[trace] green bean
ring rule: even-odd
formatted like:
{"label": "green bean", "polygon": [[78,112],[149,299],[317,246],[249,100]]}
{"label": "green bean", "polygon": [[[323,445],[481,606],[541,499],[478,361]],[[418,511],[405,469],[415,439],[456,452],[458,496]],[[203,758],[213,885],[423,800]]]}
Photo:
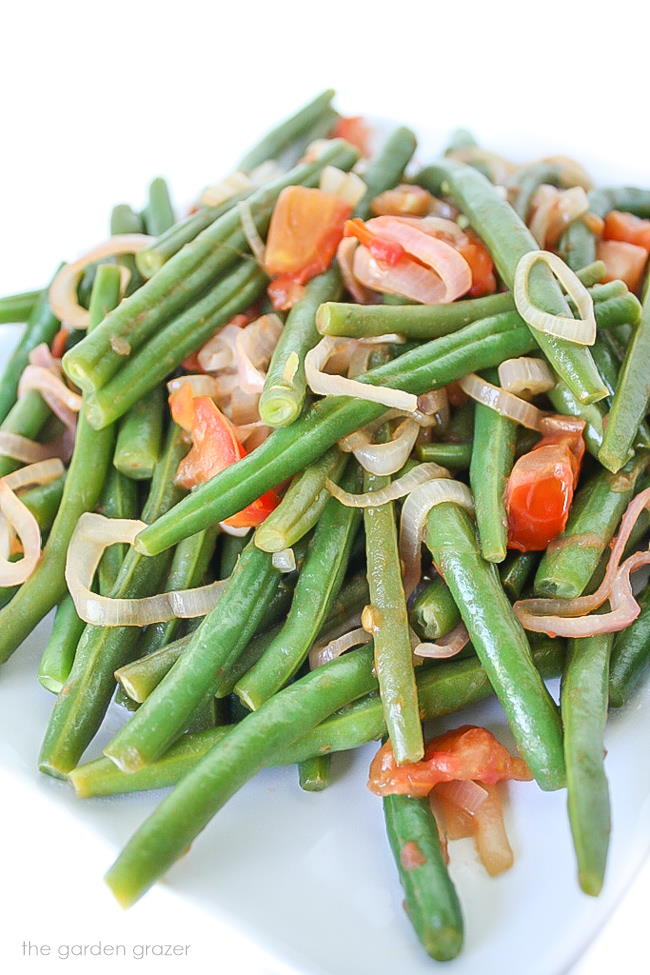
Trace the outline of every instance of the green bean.
{"label": "green bean", "polygon": [[449,304],[433,305],[363,305],[328,301],[319,309],[316,321],[319,334],[358,338],[396,333],[403,335],[408,338],[427,341],[444,336],[478,320],[514,310],[514,303],[511,295],[505,292],[479,298],[460,300]]}
{"label": "green bean", "polygon": [[294,165],[307,154],[307,150],[313,142],[333,138],[333,131],[337,122],[341,117],[334,108],[324,109],[322,114],[316,118],[310,127],[302,132],[299,138],[283,151],[279,160],[282,167],[287,168]]}
{"label": "green bean", "polygon": [[[507,481],[514,462],[517,431],[517,424],[488,407],[477,402],[475,410],[474,435],[469,476],[474,499],[477,525],[482,555],[487,561],[498,563],[505,559],[507,550],[507,518],[505,506],[505,493]],[[484,377],[493,384],[498,385],[498,376],[495,369],[484,372]]]}
{"label": "green bean", "polygon": [[[139,502],[137,488],[134,482],[120,473],[115,467],[110,467],[103,489],[98,507],[98,512],[109,518],[118,518],[135,519],[139,513]],[[128,549],[127,544],[116,544],[108,547],[102,556],[97,573],[100,593],[105,596],[109,595],[113,588]]]}
{"label": "green bean", "polygon": [[332,447],[317,461],[295,476],[280,504],[260,525],[255,534],[255,544],[264,551],[277,552],[292,546],[312,529],[320,517],[331,497],[325,483],[328,478],[337,484],[344,469],[347,458],[337,447]]}
{"label": "green bean", "polygon": [[597,459],[603,441],[605,412],[601,403],[594,403],[587,405],[580,403],[566,384],[562,380],[558,380],[553,388],[548,391],[547,395],[557,412],[564,415],[575,416],[585,421],[585,426],[583,434],[587,450]]}
{"label": "green bean", "polygon": [[230,198],[217,207],[202,207],[176,223],[158,237],[149,247],[139,251],[136,257],[136,265],[143,278],[148,279],[161,268],[163,264],[180,251],[183,246],[191,242],[204,230],[212,224],[220,217],[252,194],[255,188],[251,188]]}
{"label": "green bean", "polygon": [[409,614],[411,624],[422,640],[435,640],[444,635],[454,628],[460,620],[460,613],[446,584],[441,577],[437,576],[419,593],[413,604]]}
{"label": "green bean", "polygon": [[77,646],[85,625],[78,616],[72,598],[68,593],[58,605],[51,634],[41,659],[37,676],[42,686],[56,694],[60,693],[68,678],[72,667]]}
{"label": "green bean", "polygon": [[104,749],[104,753],[123,769],[135,769],[159,757],[184,729],[194,709],[203,701],[219,693],[220,682],[227,676],[229,664],[240,656],[265,616],[268,604],[278,585],[280,573],[273,568],[270,554],[262,552],[251,541],[242,554],[215,607],[193,634],[189,645],[160,684],[154,690],[131,720]]}
{"label": "green bean", "polygon": [[[73,531],[82,513],[94,509],[108,470],[113,452],[114,432],[109,428],[99,433],[90,427],[82,410],[77,427],[74,450],[68,471],[59,508],[40,561],[33,574],[20,588],[10,605],[0,612],[0,661],[5,662],[36,625],[63,597],[66,591],[64,571],[68,545]],[[106,265],[98,269],[91,305],[91,326],[100,320],[108,307],[113,307],[119,300],[120,273],[114,266]]]}
{"label": "green bean", "polygon": [[453,470],[465,470],[469,468],[471,459],[472,449],[472,443],[460,443],[433,442],[416,445],[416,455],[421,462],[434,462]]}
{"label": "green bean", "polygon": [[307,759],[298,764],[299,784],[301,789],[310,792],[318,792],[323,790],[329,785],[331,770],[331,756],[327,755],[322,755]]}
{"label": "green bean", "polygon": [[[359,509],[344,506],[334,498],[330,498],[317,525],[297,582],[291,607],[286,623],[260,659],[236,684],[235,692],[251,710],[258,708],[294,676],[306,658],[340,589],[347,570],[352,544],[361,520]],[[345,488],[352,491],[359,488],[358,466],[353,460],[343,480]]]}
{"label": "green bean", "polygon": [[19,293],[0,298],[0,324],[9,323],[18,323],[27,322],[31,316],[35,306],[43,294],[42,290],[35,290],[33,291]]}
{"label": "green bean", "polygon": [[305,356],[318,342],[320,337],[315,324],[316,313],[323,302],[339,297],[341,292],[341,277],[338,268],[335,264],[326,272],[314,278],[307,284],[304,296],[290,311],[271,359],[259,404],[260,417],[266,424],[276,427],[286,426],[294,421],[302,410],[306,397]]}
{"label": "green bean", "polygon": [[153,179],[149,186],[147,203],[144,213],[144,217],[147,233],[153,236],[158,237],[170,229],[175,223],[175,217],[167,183],[162,177]]}
{"label": "green bean", "polygon": [[[118,204],[111,210],[110,227],[110,235],[133,234],[142,234],[145,230],[144,222],[140,215],[129,204]],[[134,254],[121,254],[114,259],[117,264],[127,269],[129,276],[126,288],[125,294],[130,295],[141,286],[143,280],[138,270]],[[91,266],[85,270],[91,276],[96,268]],[[84,285],[85,273],[80,288]]]}
{"label": "green bean", "polygon": [[[75,767],[100,726],[115,690],[114,672],[130,658],[141,631],[138,626],[122,626],[104,627],[87,624],[79,641],[70,675],[55,703],[41,749],[39,760],[40,770],[56,777],[63,777]],[[180,496],[181,490],[174,482],[175,470],[187,449],[178,427],[172,424],[169,429],[165,451],[155,473],[142,514],[142,521],[151,522]],[[156,593],[169,564],[170,553],[155,559],[145,559],[133,550],[129,549],[110,594],[112,598],[137,599]]]}
{"label": "green bean", "polygon": [[633,445],[639,426],[647,414],[650,400],[650,381],[648,377],[648,361],[650,357],[650,285],[646,285],[642,322],[637,327],[627,348],[609,413],[602,446],[599,452],[598,459],[608,470],[617,471],[623,466]]}
{"label": "green bean", "polygon": [[472,133],[467,129],[462,127],[458,127],[451,132],[448,141],[447,145],[444,151],[444,155],[446,156],[459,150],[478,147],[478,142]]}
{"label": "green bean", "polygon": [[[579,270],[577,275],[581,281],[586,287],[591,289],[600,284],[606,273],[606,268],[603,260],[595,260]],[[596,300],[593,291],[591,296]]]}
{"label": "green bean", "polygon": [[367,219],[371,214],[371,204],[373,199],[383,192],[395,186],[400,180],[407,165],[416,149],[417,141],[413,132],[405,127],[399,127],[392,132],[376,155],[369,163],[363,178],[367,188],[365,193],[355,209],[355,216]]}
{"label": "green bean", "polygon": [[436,821],[429,807],[428,800],[404,795],[387,796],[382,800],[387,834],[405,895],[404,908],[427,954],[439,961],[449,961],[459,954],[463,941],[463,920],[459,900],[445,863]]}
{"label": "green bean", "polygon": [[642,611],[627,628],[616,634],[611,657],[609,680],[609,703],[611,707],[622,707],[628,702],[650,662],[650,587],[646,587],[637,599]]}
{"label": "green bean", "polygon": [[[216,545],[218,530],[214,526],[184,540],[175,548],[171,563],[163,588],[165,592],[197,587],[202,584]],[[140,639],[137,649],[139,658],[152,653],[169,644],[179,636],[183,621],[176,617],[170,620],[149,626]]]}
{"label": "green bean", "polygon": [[[367,573],[370,595],[368,612],[370,629],[374,638],[374,660],[389,737],[397,763],[418,761],[423,755],[424,747],[415,679],[406,600],[402,580],[396,530],[394,501],[363,509],[366,544]],[[389,477],[366,473],[364,477],[364,491],[377,491],[391,483]]]}
{"label": "green bean", "polygon": [[568,657],[561,688],[561,710],[564,729],[564,745],[567,781],[567,805],[577,862],[580,887],[586,895],[597,896],[602,888],[607,859],[611,822],[608,784],[604,768],[605,747],[603,738],[607,715],[609,657],[614,634],[609,633],[569,641]]}
{"label": "green bean", "polygon": [[[278,693],[234,727],[183,780],[139,829],[110,870],[106,879],[116,898],[124,906],[133,902],[170,867],[231,796],[240,788],[280,750],[298,739],[339,708],[370,691],[375,683],[368,665],[373,650],[362,648],[314,670]],[[136,720],[147,704],[141,707],[132,720]]]}
{"label": "green bean", "polygon": [[275,159],[317,121],[324,114],[329,112],[331,102],[335,93],[331,88],[321,93],[305,105],[296,113],[273,128],[241,158],[237,168],[246,171],[252,170],[262,163],[270,159]]}
{"label": "green bean", "polygon": [[520,598],[524,588],[528,582],[536,568],[539,560],[539,552],[513,552],[509,553],[506,559],[501,565],[499,571],[502,586],[511,603]]}
{"label": "green bean", "polygon": [[131,700],[139,704],[144,702],[154,689],[170,671],[172,667],[189,645],[193,634],[188,633],[147,654],[142,655],[118,668],[115,672],[115,677]]}
{"label": "green bean", "polygon": [[59,327],[59,322],[50,309],[48,289],[39,294],[28,319],[21,338],[8,359],[0,378],[0,422],[3,422],[16,402],[18,384],[24,368],[28,365],[30,352],[41,343],[50,345]]}
{"label": "green bean", "polygon": [[453,410],[450,420],[445,431],[445,435],[446,441],[454,443],[466,443],[472,440],[474,428],[475,406],[474,401],[470,400]]}
{"label": "green bean", "polygon": [[143,347],[127,359],[121,370],[104,386],[88,396],[88,415],[90,422],[100,429],[122,416],[140,399],[164,380],[192,352],[237,314],[241,312],[260,296],[267,280],[265,275],[254,261],[246,259],[202,299],[178,315]]}
{"label": "green bean", "polygon": [[[499,273],[508,286],[512,288],[516,268],[520,260],[526,253],[538,249],[538,245],[527,228],[509,205],[480,173],[470,167],[443,161],[435,164],[420,175],[419,181],[428,186],[432,181],[436,187],[442,182],[469,220],[490,251]],[[537,331],[534,338],[549,360],[553,368],[566,383],[580,402],[589,403],[602,399],[607,393],[588,349]],[[531,270],[529,281],[531,299],[535,305],[552,314],[569,315],[569,307],[560,286],[546,266],[539,264]]]}
{"label": "green bean", "polygon": [[[78,767],[69,777],[78,795],[84,798],[96,795],[109,795],[164,787],[175,784],[205,756],[214,744],[224,738],[226,730],[216,729],[200,735],[183,736],[157,761],[137,771],[126,773],[120,770],[108,759],[102,758]],[[350,706],[334,714],[292,745],[275,753],[269,764],[290,765],[314,756],[352,749],[387,735],[380,697],[375,693],[371,693]],[[489,697],[493,692],[485,671],[476,657],[418,668],[416,676],[421,714],[424,720],[440,717],[455,712]],[[561,673],[564,655],[563,640],[543,638],[538,646],[533,648],[533,661],[543,678],[556,677]],[[372,663],[369,657],[367,666],[371,669]]]}
{"label": "green bean", "polygon": [[[237,210],[231,210],[224,214],[160,268],[158,272],[105,319],[93,335],[88,336],[64,357],[64,367],[69,377],[85,390],[93,390],[105,385],[123,366],[125,357],[114,350],[125,343],[132,352],[136,351],[172,317],[185,308],[212,284],[220,273],[231,268],[249,250]],[[252,215],[261,233],[266,231],[274,205],[282,189],[293,184],[314,185],[327,164],[348,168],[356,161],[357,151],[341,140],[334,140],[316,161],[302,164],[256,191],[249,200]]]}
{"label": "green bean", "polygon": [[574,499],[565,530],[548,545],[536,573],[534,586],[536,595],[567,599],[576,598],[584,592],[597,567],[603,553],[617,530],[621,518],[633,495],[636,482],[647,462],[629,462],[625,469],[617,474],[601,471],[579,489]]}
{"label": "green bean", "polygon": [[499,582],[496,568],[481,558],[471,520],[464,510],[450,502],[436,505],[428,515],[425,540],[438,570],[447,583],[458,607],[476,652],[504,709],[519,750],[541,788],[548,790],[561,788],[564,783],[564,768],[561,729],[556,707],[533,665],[530,648],[524,631],[517,620]]}
{"label": "green bean", "polygon": [[120,425],[118,432],[115,452],[113,460],[114,466],[124,475],[135,480],[150,479],[160,457],[165,400],[164,391],[161,386],[155,386],[129,410]]}
{"label": "green bean", "polygon": [[[341,438],[381,415],[386,410],[382,405],[347,397],[328,397],[316,404],[289,427],[278,429],[256,450],[197,489],[171,513],[140,534],[135,544],[145,553],[153,554],[211,523],[229,517],[257,498],[266,490],[310,464]],[[481,369],[497,364],[505,358],[522,355],[530,349],[532,340],[526,330],[513,324],[510,313],[470,325],[456,333],[423,345],[357,378],[377,386],[382,382],[417,394],[444,385],[474,369]]]}
{"label": "green bean", "polygon": [[[36,390],[30,390],[16,402],[0,425],[0,431],[17,434],[30,439],[35,439],[40,433],[46,422],[52,415],[50,409]],[[0,478],[22,466],[21,462],[0,453]]]}
{"label": "green bean", "polygon": [[250,539],[246,536],[239,536],[223,533],[221,537],[221,541],[219,557],[219,570],[218,579],[225,579],[230,576],[241,553]]}
{"label": "green bean", "polygon": [[64,474],[46,484],[36,486],[20,493],[20,499],[36,519],[42,532],[48,532],[55,519],[61,501],[66,475]]}

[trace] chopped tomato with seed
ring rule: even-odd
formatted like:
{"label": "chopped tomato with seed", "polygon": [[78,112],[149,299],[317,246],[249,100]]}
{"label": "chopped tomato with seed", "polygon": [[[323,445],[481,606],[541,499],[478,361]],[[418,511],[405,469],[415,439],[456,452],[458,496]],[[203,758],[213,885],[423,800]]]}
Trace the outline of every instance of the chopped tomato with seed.
{"label": "chopped tomato with seed", "polygon": [[605,216],[603,235],[604,239],[624,242],[642,247],[650,252],[650,219],[644,219],[632,214],[613,210]]}
{"label": "chopped tomato with seed", "polygon": [[369,147],[370,129],[364,118],[359,116],[354,117],[342,117],[337,120],[332,130],[331,137],[344,139],[357,148],[364,157],[368,157],[370,153]]}
{"label": "chopped tomato with seed", "polygon": [[271,276],[279,276],[286,280],[281,286],[287,294],[291,282],[301,285],[326,270],[330,265],[343,234],[343,226],[352,209],[348,203],[334,195],[320,190],[298,186],[289,186],[281,192],[273,212],[266,244],[265,268]]}
{"label": "chopped tomato with seed", "polygon": [[[190,383],[183,383],[170,395],[170,407],[173,419],[180,427],[191,435],[192,447],[180,463],[176,475],[176,481],[188,490],[205,482],[246,455],[246,450],[237,439],[233,425],[221,412],[211,398],[206,396],[194,396]],[[225,522],[232,527],[257,527],[280,502],[275,491],[270,490]]]}
{"label": "chopped tomato with seed", "polygon": [[395,241],[387,240],[372,230],[359,217],[346,221],[344,228],[344,237],[356,237],[368,250],[375,259],[382,261],[389,266],[394,267],[407,254],[403,246]]}
{"label": "chopped tomato with seed", "polygon": [[494,784],[505,779],[530,780],[532,776],[523,760],[512,756],[487,729],[475,726],[465,725],[432,739],[426,746],[423,759],[417,762],[397,766],[390,741],[383,745],[375,757],[370,768],[369,788],[377,795],[409,795],[417,797],[426,797],[439,782],[461,780],[472,780],[488,784]]}
{"label": "chopped tomato with seed", "polygon": [[541,551],[565,529],[585,448],[582,433],[577,431],[558,431],[546,435],[529,451],[517,460],[509,477],[506,489],[506,507],[508,522],[508,547],[523,551]]}
{"label": "chopped tomato with seed", "polygon": [[631,291],[637,291],[640,285],[648,258],[648,251],[639,245],[617,240],[602,240],[597,243],[596,255],[598,259],[603,261],[606,267],[605,282],[619,279],[623,280]]}

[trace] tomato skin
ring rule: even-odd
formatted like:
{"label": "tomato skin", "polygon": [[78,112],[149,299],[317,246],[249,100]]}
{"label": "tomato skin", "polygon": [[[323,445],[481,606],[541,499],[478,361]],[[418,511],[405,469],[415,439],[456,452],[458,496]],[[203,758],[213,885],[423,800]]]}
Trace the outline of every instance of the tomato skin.
{"label": "tomato skin", "polygon": [[629,213],[618,211],[611,211],[605,216],[603,235],[603,239],[624,242],[642,247],[650,252],[650,220],[641,218]]}
{"label": "tomato skin", "polygon": [[374,258],[383,262],[389,266],[394,267],[406,254],[405,249],[398,242],[387,240],[368,228],[364,221],[359,218],[345,221],[344,230],[344,237],[356,237],[369,251]]}
{"label": "tomato skin", "polygon": [[333,128],[331,135],[332,138],[342,138],[357,148],[364,157],[368,157],[370,153],[369,147],[370,129],[364,118],[360,116],[353,117],[342,117],[338,119]]}
{"label": "tomato skin", "polygon": [[426,747],[423,759],[418,762],[397,766],[390,741],[383,745],[374,758],[370,768],[369,787],[376,795],[409,795],[417,797],[426,797],[438,783],[459,780],[471,780],[489,784],[494,784],[505,779],[530,780],[532,776],[523,760],[512,756],[489,731],[481,727],[465,725],[430,740]]}
{"label": "tomato skin", "polygon": [[584,452],[584,441],[580,433],[556,432],[543,437],[532,449],[517,460],[509,477],[506,489],[506,507],[508,522],[508,547],[522,551],[541,551],[565,529]]}
{"label": "tomato skin", "polygon": [[[190,383],[183,383],[170,395],[170,407],[174,421],[192,437],[192,447],[180,463],[176,475],[176,482],[188,490],[205,482],[246,455],[246,450],[237,439],[234,427],[209,396],[194,396]],[[224,522],[232,527],[257,527],[280,502],[276,491],[270,490],[254,501],[244,509]]]}

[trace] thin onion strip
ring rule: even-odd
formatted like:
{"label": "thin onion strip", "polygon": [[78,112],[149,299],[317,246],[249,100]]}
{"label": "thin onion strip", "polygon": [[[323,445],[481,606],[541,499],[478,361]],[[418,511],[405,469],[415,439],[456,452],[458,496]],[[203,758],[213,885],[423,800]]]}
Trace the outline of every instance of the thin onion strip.
{"label": "thin onion strip", "polygon": [[450,631],[437,641],[431,642],[422,642],[417,644],[414,649],[414,655],[430,659],[448,659],[455,656],[462,651],[469,641],[469,634],[464,624],[460,622]]}
{"label": "thin onion strip", "polygon": [[[589,346],[594,344],[597,330],[592,297],[575,273],[555,254],[548,251],[541,250],[527,252],[522,256],[517,265],[514,278],[513,297],[518,312],[530,327],[538,331],[582,345]],[[534,265],[541,262],[546,264],[577,308],[580,318],[576,319],[547,312],[532,303],[529,293],[529,276]]]}
{"label": "thin onion strip", "polygon": [[307,382],[312,391],[321,395],[343,395],[379,403],[389,407],[412,413],[417,409],[418,403],[417,397],[413,394],[389,387],[366,384],[340,376],[327,374],[322,370],[340,342],[336,337],[326,336],[313,348],[305,356],[305,371]]}
{"label": "thin onion strip", "polygon": [[460,388],[470,397],[483,405],[531,430],[540,431],[544,413],[531,404],[507,391],[496,386],[483,379],[475,373],[470,373],[458,381]]}
{"label": "thin onion strip", "polygon": [[325,484],[328,491],[344,506],[357,508],[376,507],[401,498],[407,495],[417,487],[426,482],[435,478],[447,478],[452,476],[446,468],[432,462],[428,462],[419,465],[404,475],[378,491],[355,494],[346,491],[327,477]]}
{"label": "thin onion strip", "polygon": [[239,203],[237,207],[243,232],[250,247],[252,253],[261,268],[265,268],[265,262],[266,246],[260,235],[256,225],[248,202],[245,200]]}
{"label": "thin onion strip", "polygon": [[4,456],[26,464],[31,464],[57,456],[58,450],[56,444],[42,444],[18,434],[11,433],[7,431],[0,431],[0,456]]}
{"label": "thin onion strip", "polygon": [[498,367],[499,383],[504,390],[526,400],[549,391],[555,386],[555,378],[545,361],[538,358],[522,356],[505,360]]}

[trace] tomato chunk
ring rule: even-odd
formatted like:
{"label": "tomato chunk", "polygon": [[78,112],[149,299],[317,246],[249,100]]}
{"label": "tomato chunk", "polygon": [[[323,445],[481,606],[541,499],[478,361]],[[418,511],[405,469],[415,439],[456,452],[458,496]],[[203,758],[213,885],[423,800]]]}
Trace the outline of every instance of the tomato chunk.
{"label": "tomato chunk", "polygon": [[[188,490],[205,482],[246,455],[246,449],[238,442],[234,427],[209,396],[194,396],[190,383],[184,382],[170,395],[170,407],[173,419],[180,427],[191,435],[192,447],[180,463],[176,475],[176,482]],[[233,527],[257,527],[280,502],[275,491],[270,490],[224,523]]]}
{"label": "tomato chunk", "polygon": [[339,118],[334,126],[331,134],[332,138],[342,138],[357,148],[364,157],[368,157],[370,154],[369,144],[370,134],[370,129],[364,118],[360,116],[353,117],[343,117]]}
{"label": "tomato chunk", "polygon": [[472,285],[469,292],[470,297],[478,297],[496,292],[497,285],[492,257],[483,243],[475,237],[457,248],[459,252],[465,259],[469,265],[472,275]]}
{"label": "tomato chunk", "polygon": [[415,763],[397,765],[390,742],[384,744],[375,757],[370,767],[369,787],[374,793],[381,796],[406,794],[417,797],[426,797],[438,783],[459,780],[472,780],[491,785],[506,779],[530,780],[532,776],[523,760],[510,754],[486,728],[465,725],[430,740],[426,747],[423,759]]}
{"label": "tomato chunk", "polygon": [[650,220],[641,218],[629,213],[618,211],[611,211],[605,216],[603,235],[604,239],[624,242],[642,247],[650,252]]}
{"label": "tomato chunk", "polygon": [[386,239],[370,229],[359,217],[346,221],[344,228],[344,237],[356,237],[369,251],[374,258],[383,262],[389,266],[394,267],[406,254],[404,247],[397,242]]}
{"label": "tomato chunk", "polygon": [[584,453],[584,441],[581,433],[577,431],[570,432],[558,431],[543,437],[534,448],[517,460],[509,477],[506,492],[506,508],[508,520],[508,547],[523,551],[541,551],[565,528]]}
{"label": "tomato chunk", "polygon": [[611,240],[600,240],[597,245],[597,258],[605,263],[606,271],[604,281],[623,280],[631,291],[637,291],[640,285],[648,258],[648,251],[643,247],[623,241]]}

